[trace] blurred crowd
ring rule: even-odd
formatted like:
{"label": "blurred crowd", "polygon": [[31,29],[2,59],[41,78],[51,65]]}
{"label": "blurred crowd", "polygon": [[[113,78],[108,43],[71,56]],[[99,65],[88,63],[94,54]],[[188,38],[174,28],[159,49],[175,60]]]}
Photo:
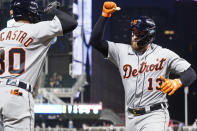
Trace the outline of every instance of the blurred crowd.
{"label": "blurred crowd", "polygon": [[61,74],[53,73],[54,74],[50,77],[49,81],[50,79],[49,83],[49,87],[62,87],[63,85],[63,79]]}
{"label": "blurred crowd", "polygon": [[45,81],[45,87],[48,88],[54,88],[54,87],[58,88],[62,88],[66,87],[67,88],[71,88],[76,81],[76,79],[71,77],[71,76],[64,74],[59,74],[55,72],[52,73],[47,75],[46,74]]}

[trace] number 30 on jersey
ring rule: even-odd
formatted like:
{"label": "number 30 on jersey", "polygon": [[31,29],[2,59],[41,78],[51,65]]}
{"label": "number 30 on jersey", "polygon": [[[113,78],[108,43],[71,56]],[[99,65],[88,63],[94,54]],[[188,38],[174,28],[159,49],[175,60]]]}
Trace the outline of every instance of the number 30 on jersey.
{"label": "number 30 on jersey", "polygon": [[[11,74],[21,74],[25,72],[25,63],[26,53],[24,49],[22,48],[12,48],[7,52],[6,53],[4,49],[0,49],[0,75],[2,75],[5,71],[7,72],[9,72]],[[6,71],[5,66],[5,55],[7,55],[8,53],[8,70]],[[15,58],[15,55],[17,55],[20,57],[17,57],[18,59]],[[18,65],[20,66],[16,68],[15,66]]]}

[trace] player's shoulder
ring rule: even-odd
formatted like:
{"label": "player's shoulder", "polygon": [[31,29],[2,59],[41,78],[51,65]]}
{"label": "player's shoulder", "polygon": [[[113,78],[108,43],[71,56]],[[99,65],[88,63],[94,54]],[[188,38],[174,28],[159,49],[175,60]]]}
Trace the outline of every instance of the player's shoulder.
{"label": "player's shoulder", "polygon": [[56,23],[60,24],[61,24],[61,23],[58,17],[56,16],[54,16],[54,18],[50,20],[44,20],[36,23],[33,25],[40,25],[44,24],[46,26],[49,24],[58,24]]}
{"label": "player's shoulder", "polygon": [[[4,32],[5,28],[1,29],[0,28],[0,32],[3,32]],[[2,33],[0,33],[0,34],[1,34]]]}
{"label": "player's shoulder", "polygon": [[45,29],[48,23],[48,21],[39,21],[41,22],[33,23],[32,23],[24,25],[24,26],[28,27],[27,26],[30,28],[42,30],[44,27]]}
{"label": "player's shoulder", "polygon": [[122,48],[127,48],[131,46],[130,44],[121,43],[109,41],[107,41],[109,45],[119,46],[117,47]]}
{"label": "player's shoulder", "polygon": [[165,47],[160,46],[162,45],[152,44],[153,48],[155,48],[157,50],[165,52],[173,52],[171,50]]}
{"label": "player's shoulder", "polygon": [[175,52],[165,47],[160,46],[162,45],[152,44],[153,46],[156,50],[156,51],[165,56],[170,56],[177,55]]}

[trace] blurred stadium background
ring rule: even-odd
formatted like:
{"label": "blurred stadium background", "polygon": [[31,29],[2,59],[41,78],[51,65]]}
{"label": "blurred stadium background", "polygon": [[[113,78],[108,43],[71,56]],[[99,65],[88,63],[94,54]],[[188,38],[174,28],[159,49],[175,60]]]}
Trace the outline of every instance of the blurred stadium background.
{"label": "blurred stadium background", "polygon": [[[88,44],[92,28],[101,14],[102,8],[103,0],[58,0],[62,5],[61,9],[74,16],[78,21],[79,25],[73,32],[62,37],[55,38],[47,56],[45,65],[42,74],[35,87],[35,131],[77,131],[81,130],[88,131],[124,131],[124,92],[119,73],[116,67],[108,61],[104,60],[102,55],[95,50]],[[130,43],[130,19],[135,16],[142,15],[147,15],[151,17],[156,21],[157,27],[157,35],[155,43],[168,48],[174,51],[191,63],[193,68],[197,71],[197,63],[196,59],[197,53],[197,1],[193,0],[121,0],[114,0],[121,9],[121,11],[114,13],[106,28],[105,38],[117,42]],[[171,118],[168,131],[197,131],[197,93],[197,81],[189,89],[189,93],[187,96],[187,91],[182,89],[176,92],[173,96],[169,97],[169,109]],[[0,29],[7,27],[7,21],[10,20],[9,11],[9,0],[0,0]],[[47,6],[52,0],[37,0],[41,9]],[[185,97],[188,102],[185,109]]]}

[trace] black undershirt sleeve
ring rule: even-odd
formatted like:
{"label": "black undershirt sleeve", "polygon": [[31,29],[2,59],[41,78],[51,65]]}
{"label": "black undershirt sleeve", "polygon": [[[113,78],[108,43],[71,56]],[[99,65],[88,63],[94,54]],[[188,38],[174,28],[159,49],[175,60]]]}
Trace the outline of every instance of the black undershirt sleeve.
{"label": "black undershirt sleeve", "polygon": [[74,19],[75,18],[62,11],[58,9],[54,8],[53,8],[51,9],[47,12],[47,15],[54,16],[52,17],[56,16],[58,17],[61,23],[63,31],[64,34],[72,31],[76,28],[78,24],[76,20]]}
{"label": "black undershirt sleeve", "polygon": [[182,83],[182,87],[189,86],[196,80],[196,73],[192,67],[189,67],[188,69],[180,74],[180,79]]}
{"label": "black undershirt sleeve", "polygon": [[90,42],[91,45],[100,52],[106,57],[108,56],[108,44],[106,40],[103,40],[104,31],[105,27],[105,24],[108,18],[106,18],[102,16],[101,15],[94,27],[91,35]]}

